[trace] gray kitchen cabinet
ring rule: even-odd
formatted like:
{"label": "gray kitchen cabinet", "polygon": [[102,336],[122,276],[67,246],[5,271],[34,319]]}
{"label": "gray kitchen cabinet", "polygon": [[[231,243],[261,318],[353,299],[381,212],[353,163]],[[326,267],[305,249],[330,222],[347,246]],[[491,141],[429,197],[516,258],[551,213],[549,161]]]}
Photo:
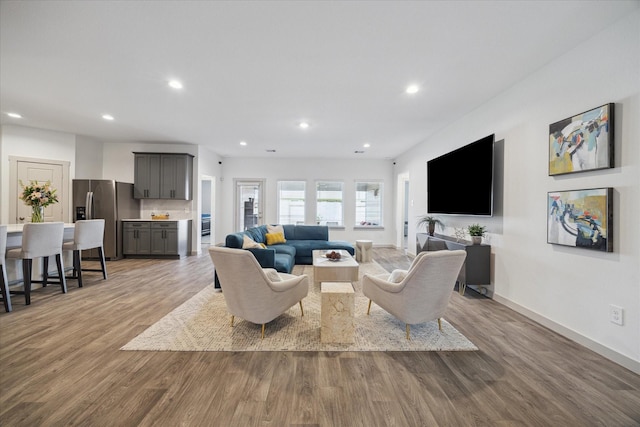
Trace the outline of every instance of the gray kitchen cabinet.
{"label": "gray kitchen cabinet", "polygon": [[160,198],[160,188],[161,158],[160,154],[144,153],[135,153],[134,176],[134,198],[139,199],[155,199]]}
{"label": "gray kitchen cabinet", "polygon": [[193,156],[186,154],[167,155],[163,154],[161,157],[161,175],[160,198],[167,199],[192,200],[192,180]]}
{"label": "gray kitchen cabinet", "polygon": [[123,224],[123,255],[147,255],[151,254],[151,233],[150,224],[147,222],[125,222]]}
{"label": "gray kitchen cabinet", "polygon": [[136,220],[128,221],[123,221],[124,239],[124,245],[123,252],[125,256],[166,257],[182,257],[188,255],[189,241],[189,230],[190,220],[179,220],[173,221],[169,220],[153,221]]}
{"label": "gray kitchen cabinet", "polygon": [[151,222],[151,253],[155,255],[164,255],[185,256],[187,251],[187,224],[184,222],[168,221],[164,222]]}
{"label": "gray kitchen cabinet", "polygon": [[134,198],[165,199],[192,200],[192,193],[193,155],[181,153],[150,153],[134,152],[135,157],[134,188]]}
{"label": "gray kitchen cabinet", "polygon": [[448,236],[430,236],[425,233],[416,233],[416,254],[425,251],[452,250],[464,250],[468,253],[457,280],[460,294],[464,294],[467,285],[474,285],[479,286],[483,294],[486,290],[483,286],[490,285],[491,251],[491,246],[484,244],[475,244],[465,241],[458,241]]}

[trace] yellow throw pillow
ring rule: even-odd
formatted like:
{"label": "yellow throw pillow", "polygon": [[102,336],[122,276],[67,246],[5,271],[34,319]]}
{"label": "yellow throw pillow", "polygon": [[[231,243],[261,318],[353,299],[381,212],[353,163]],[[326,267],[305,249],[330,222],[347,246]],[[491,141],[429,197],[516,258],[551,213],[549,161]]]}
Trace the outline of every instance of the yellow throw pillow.
{"label": "yellow throw pillow", "polygon": [[243,239],[243,243],[242,247],[243,249],[254,248],[264,248],[265,246],[264,244],[256,242],[248,236],[244,234]]}
{"label": "yellow throw pillow", "polygon": [[284,233],[267,233],[266,236],[266,241],[267,245],[272,245],[281,244],[286,242],[286,240],[284,237]]}

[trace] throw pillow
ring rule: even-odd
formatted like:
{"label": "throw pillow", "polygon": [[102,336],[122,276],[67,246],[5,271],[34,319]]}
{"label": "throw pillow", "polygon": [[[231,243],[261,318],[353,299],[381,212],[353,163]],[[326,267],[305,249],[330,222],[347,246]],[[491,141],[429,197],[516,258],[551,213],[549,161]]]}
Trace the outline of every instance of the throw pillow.
{"label": "throw pillow", "polygon": [[263,270],[267,276],[270,281],[275,282],[280,282],[283,280],[282,278],[276,270],[272,268],[263,268]]}
{"label": "throw pillow", "polygon": [[393,270],[389,277],[387,281],[394,283],[399,283],[405,278],[409,271],[405,270],[396,269],[394,270]]}
{"label": "throw pillow", "polygon": [[282,225],[267,225],[267,233],[282,233],[284,236],[284,229]]}
{"label": "throw pillow", "polygon": [[272,245],[281,244],[286,242],[286,240],[283,233],[267,233],[266,236],[266,241],[267,245]]}
{"label": "throw pillow", "polygon": [[260,243],[256,242],[248,236],[244,234],[243,239],[243,243],[242,247],[243,249],[254,248],[264,248],[264,245]]}

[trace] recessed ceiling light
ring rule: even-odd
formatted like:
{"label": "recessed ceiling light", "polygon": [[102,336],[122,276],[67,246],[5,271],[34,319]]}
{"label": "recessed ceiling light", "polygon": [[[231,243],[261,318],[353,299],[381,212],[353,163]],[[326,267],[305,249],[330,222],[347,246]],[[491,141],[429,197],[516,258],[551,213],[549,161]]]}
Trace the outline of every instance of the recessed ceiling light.
{"label": "recessed ceiling light", "polygon": [[181,89],[183,88],[183,84],[180,81],[176,80],[170,80],[168,83],[169,86],[175,89]]}
{"label": "recessed ceiling light", "polygon": [[245,141],[241,141],[240,144],[242,146],[247,146],[247,142]]}
{"label": "recessed ceiling light", "polygon": [[311,126],[310,125],[308,122],[304,121],[303,121],[299,123],[299,127],[302,129],[307,129]]}
{"label": "recessed ceiling light", "polygon": [[370,143],[364,143],[363,146],[364,148],[368,148],[370,147]]}
{"label": "recessed ceiling light", "polygon": [[407,94],[414,94],[418,92],[419,91],[419,87],[416,85],[409,85],[405,90]]}
{"label": "recessed ceiling light", "polygon": [[23,117],[21,115],[17,113],[10,112],[6,114],[8,115],[7,116],[11,117],[12,118],[19,119]]}
{"label": "recessed ceiling light", "polygon": [[114,117],[112,115],[108,114],[105,114],[103,116],[102,114],[102,118],[105,120],[112,121],[114,120]]}

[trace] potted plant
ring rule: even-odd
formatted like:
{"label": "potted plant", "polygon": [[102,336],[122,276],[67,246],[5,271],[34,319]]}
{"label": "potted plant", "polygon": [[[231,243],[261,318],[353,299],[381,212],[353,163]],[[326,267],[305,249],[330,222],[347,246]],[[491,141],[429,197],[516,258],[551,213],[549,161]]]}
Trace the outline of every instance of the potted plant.
{"label": "potted plant", "polygon": [[486,227],[479,224],[472,224],[467,227],[467,231],[471,237],[472,239],[473,244],[481,244],[482,240],[482,238],[484,235],[486,231]]}
{"label": "potted plant", "polygon": [[434,236],[435,226],[439,225],[441,229],[444,225],[442,221],[436,217],[429,215],[424,215],[419,218],[417,223],[418,227],[424,224],[427,226],[428,233],[430,236]]}

